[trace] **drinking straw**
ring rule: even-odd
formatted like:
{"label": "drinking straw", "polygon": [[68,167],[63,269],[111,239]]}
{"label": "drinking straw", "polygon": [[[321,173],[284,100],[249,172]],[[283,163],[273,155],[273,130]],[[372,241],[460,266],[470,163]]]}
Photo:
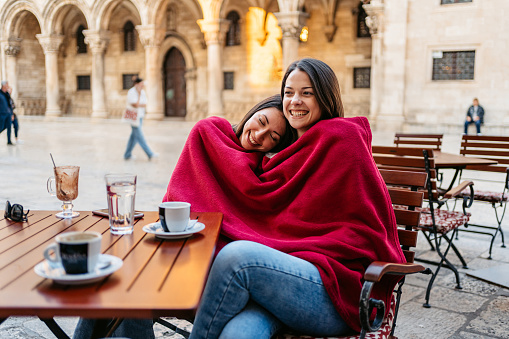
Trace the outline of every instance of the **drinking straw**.
{"label": "drinking straw", "polygon": [[56,166],[53,158],[51,153],[50,152],[50,156],[54,166],[55,169],[56,167]]}

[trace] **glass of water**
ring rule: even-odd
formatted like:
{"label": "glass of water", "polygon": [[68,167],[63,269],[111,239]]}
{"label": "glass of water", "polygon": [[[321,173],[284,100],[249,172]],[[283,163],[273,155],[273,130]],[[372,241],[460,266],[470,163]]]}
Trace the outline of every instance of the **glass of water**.
{"label": "glass of water", "polygon": [[110,230],[112,234],[131,234],[133,230],[135,203],[136,184],[137,176],[134,174],[125,173],[119,174],[106,174],[105,177],[108,205]]}

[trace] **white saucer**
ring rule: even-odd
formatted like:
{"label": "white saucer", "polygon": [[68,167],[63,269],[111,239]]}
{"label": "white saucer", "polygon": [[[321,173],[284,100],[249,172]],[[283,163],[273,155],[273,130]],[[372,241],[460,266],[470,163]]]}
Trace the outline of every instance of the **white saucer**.
{"label": "white saucer", "polygon": [[206,226],[202,223],[198,222],[195,220],[190,220],[188,227],[185,231],[179,232],[165,232],[162,227],[160,222],[157,222],[146,225],[141,229],[146,232],[152,234],[159,238],[164,239],[179,239],[186,238],[191,236],[195,233],[202,231]]}
{"label": "white saucer", "polygon": [[56,283],[60,284],[71,285],[89,284],[100,280],[116,271],[122,267],[123,263],[122,259],[108,254],[101,254],[98,261],[98,268],[96,268],[94,272],[82,274],[66,274],[64,268],[60,265],[51,264],[46,260],[36,265],[34,268],[35,273],[44,278],[51,279]]}

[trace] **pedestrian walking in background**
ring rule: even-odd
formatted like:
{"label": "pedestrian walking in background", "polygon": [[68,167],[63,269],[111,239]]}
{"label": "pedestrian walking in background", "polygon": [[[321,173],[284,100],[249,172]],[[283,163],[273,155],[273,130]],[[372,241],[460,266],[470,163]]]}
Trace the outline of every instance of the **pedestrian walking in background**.
{"label": "pedestrian walking in background", "polygon": [[139,123],[138,126],[131,125],[131,132],[124,155],[125,160],[131,159],[132,155],[132,151],[138,142],[148,156],[149,160],[155,157],[158,157],[158,154],[152,151],[146,142],[142,129],[142,123],[146,110],[147,97],[144,88],[143,79],[137,77],[133,80],[134,86],[128,91],[127,98],[127,107],[128,109],[137,111]]}

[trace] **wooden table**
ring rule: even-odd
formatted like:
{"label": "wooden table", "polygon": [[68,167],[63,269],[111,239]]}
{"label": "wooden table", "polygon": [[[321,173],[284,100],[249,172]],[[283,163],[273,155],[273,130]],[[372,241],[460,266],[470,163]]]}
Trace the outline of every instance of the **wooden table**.
{"label": "wooden table", "polygon": [[497,161],[487,159],[471,157],[467,157],[462,155],[440,152],[442,151],[434,151],[433,154],[434,154],[435,164],[437,168],[442,168],[463,169],[469,165],[490,165],[497,164]]}
{"label": "wooden table", "polygon": [[[13,222],[0,216],[0,319],[15,315],[30,315],[42,318],[51,318],[55,316],[74,316],[100,318],[156,318],[162,316],[188,317],[193,315],[198,306],[212,260],[222,221],[222,213],[192,213],[190,217],[195,218],[206,225],[205,229],[189,238],[178,240],[161,240],[143,231],[142,227],[159,219],[157,212],[145,212],[144,218],[136,221],[133,234],[120,236],[110,234],[108,219],[96,216],[89,212],[81,212],[79,217],[71,219],[61,219],[54,217],[57,212],[39,211],[30,211],[27,222]],[[58,285],[47,279],[39,277],[34,271],[34,267],[43,260],[43,250],[54,241],[55,236],[63,232],[93,230],[102,233],[102,252],[123,259],[123,267],[103,280],[89,285],[71,286]]]}
{"label": "wooden table", "polygon": [[434,155],[435,165],[437,169],[455,169],[455,173],[447,191],[449,191],[453,188],[459,174],[465,168],[470,165],[494,165],[498,162],[494,160],[472,157],[467,157],[462,155],[440,152],[442,151],[435,151],[434,149],[433,153]]}

